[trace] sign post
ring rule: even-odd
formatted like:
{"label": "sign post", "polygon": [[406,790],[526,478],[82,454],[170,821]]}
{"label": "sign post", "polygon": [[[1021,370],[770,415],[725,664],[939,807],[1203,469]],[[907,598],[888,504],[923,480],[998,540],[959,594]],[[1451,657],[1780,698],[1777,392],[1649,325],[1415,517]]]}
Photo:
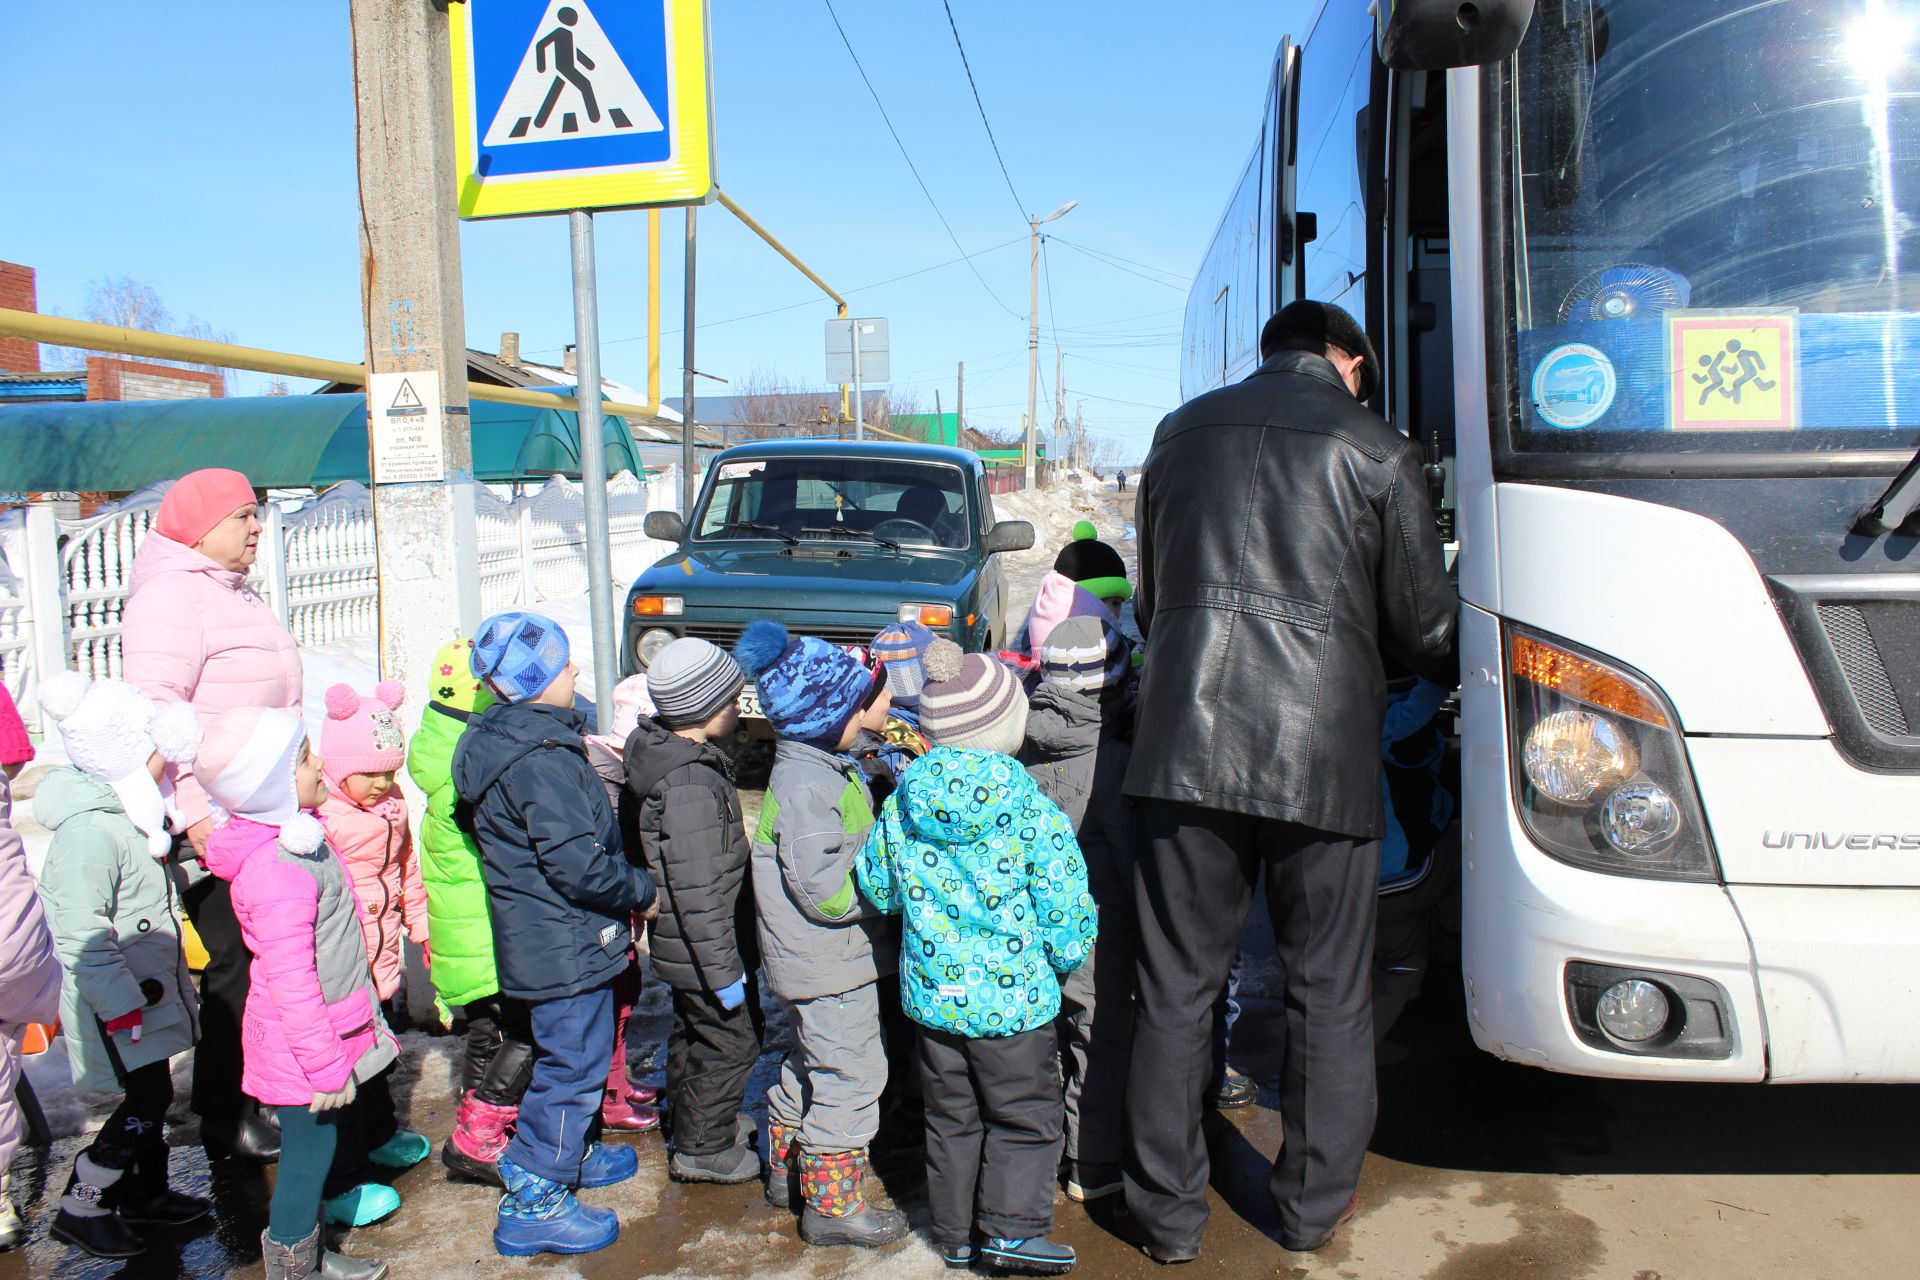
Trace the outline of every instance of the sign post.
{"label": "sign post", "polygon": [[[570,223],[579,386],[576,390],[597,708],[610,708],[619,666],[606,512],[605,462],[592,210],[680,205],[694,206],[712,199],[714,183],[706,0],[487,0],[450,6],[455,164],[461,217],[478,218],[568,213]],[[686,457],[692,454],[691,402],[683,424]]]}
{"label": "sign post", "polygon": [[863,380],[867,378],[883,383],[890,380],[890,330],[888,321],[880,318],[836,318],[826,322],[826,369],[828,382],[850,384],[856,439],[864,439],[864,401],[862,391]]}

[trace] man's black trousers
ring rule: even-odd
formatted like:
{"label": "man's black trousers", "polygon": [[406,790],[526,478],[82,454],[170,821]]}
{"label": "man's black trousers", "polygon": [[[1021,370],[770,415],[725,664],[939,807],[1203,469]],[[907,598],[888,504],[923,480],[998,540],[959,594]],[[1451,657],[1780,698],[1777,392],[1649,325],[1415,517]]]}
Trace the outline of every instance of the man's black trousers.
{"label": "man's black trousers", "polygon": [[925,1111],[929,1202],[932,1235],[937,1246],[967,1243],[975,1227],[983,1236],[1019,1239],[1047,1234],[1053,1226],[1052,1204],[1062,1145],[1064,1109],[1056,1033],[1051,1023],[1013,1036],[969,1039],[922,1026],[918,1043]]}
{"label": "man's black trousers", "polygon": [[729,1011],[709,992],[672,991],[673,1022],[668,1045],[667,1084],[674,1149],[686,1156],[708,1156],[730,1149],[737,1140],[737,1121],[748,1082],[761,1050],[764,1024],[756,977],[748,975],[743,1004]]}
{"label": "man's black trousers", "polygon": [[1227,977],[1262,868],[1280,964],[1285,976],[1286,1041],[1281,1066],[1280,1098],[1285,1137],[1270,1183],[1283,1238],[1309,1241],[1331,1232],[1353,1192],[1373,1128],[1376,1106],[1370,988],[1378,871],[1378,844],[1278,821],[1161,800],[1141,805],[1142,837],[1136,864],[1138,934],[1136,1018],[1128,1088],[1124,1174],[1128,1213],[1164,1247],[1198,1248],[1204,1231],[1209,1161],[1201,1126],[1202,1096],[1211,1082],[1213,1005]]}

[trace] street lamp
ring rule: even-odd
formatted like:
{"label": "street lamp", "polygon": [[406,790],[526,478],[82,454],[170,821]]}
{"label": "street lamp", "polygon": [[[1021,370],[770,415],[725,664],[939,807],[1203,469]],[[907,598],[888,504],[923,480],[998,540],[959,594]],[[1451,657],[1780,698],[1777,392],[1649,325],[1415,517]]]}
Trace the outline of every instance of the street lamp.
{"label": "street lamp", "polygon": [[1029,380],[1025,448],[1025,485],[1030,490],[1037,486],[1037,372],[1038,338],[1037,315],[1039,290],[1040,240],[1039,226],[1062,217],[1077,206],[1077,200],[1069,200],[1044,217],[1030,218],[1031,245],[1030,250]]}

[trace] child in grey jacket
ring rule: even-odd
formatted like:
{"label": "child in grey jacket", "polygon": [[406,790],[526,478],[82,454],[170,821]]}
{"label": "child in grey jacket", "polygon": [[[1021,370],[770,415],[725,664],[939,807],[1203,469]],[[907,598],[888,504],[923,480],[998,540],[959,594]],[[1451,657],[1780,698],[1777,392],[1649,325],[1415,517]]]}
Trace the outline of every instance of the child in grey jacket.
{"label": "child in grey jacket", "polygon": [[1133,1022],[1135,925],[1133,884],[1134,824],[1122,791],[1131,751],[1131,642],[1105,619],[1078,615],[1059,622],[1039,648],[1040,682],[1032,696],[1022,761],[1044,794],[1064,810],[1075,826],[1099,918],[1098,943],[1090,960],[1061,980],[1061,1013],[1056,1023],[1065,1079],[1066,1124],[1064,1182],[1069,1198],[1086,1202],[1121,1190],[1121,1141]]}
{"label": "child in grey jacket", "polygon": [[142,1229],[182,1226],[208,1214],[210,1201],[170,1190],[164,1119],[173,1099],[170,1059],[193,1048],[199,1036],[198,1001],[179,940],[179,906],[166,857],[172,846],[159,779],[168,764],[192,760],[201,737],[192,707],[181,702],[158,708],[133,686],[118,679],[96,681],[61,671],[42,682],[40,703],[58,722],[71,766],[52,770],[39,784],[34,799],[36,819],[54,832],[38,886],[56,950],[69,975],[61,1008],[71,1071],[80,1088],[122,1096],[92,1144],[76,1156],[50,1235],[100,1258],[128,1258],[146,1250]]}
{"label": "child in grey jacket", "polygon": [[897,956],[886,947],[884,921],[860,898],[854,883],[855,858],[873,821],[871,794],[860,766],[835,754],[883,723],[889,705],[884,682],[847,653],[813,636],[793,638],[778,624],[763,619],[748,626],[734,650],[740,666],[756,683],[761,708],[779,737],[772,774],[752,842],[751,866],[762,956],[769,986],[790,1013],[796,1042],[769,1094],[769,1202],[792,1206],[796,1180],[802,1201],[799,1233],[809,1244],[879,1246],[906,1234],[904,1215],[866,1203],[862,1189],[887,1071],[882,1038],[879,982],[897,972]]}

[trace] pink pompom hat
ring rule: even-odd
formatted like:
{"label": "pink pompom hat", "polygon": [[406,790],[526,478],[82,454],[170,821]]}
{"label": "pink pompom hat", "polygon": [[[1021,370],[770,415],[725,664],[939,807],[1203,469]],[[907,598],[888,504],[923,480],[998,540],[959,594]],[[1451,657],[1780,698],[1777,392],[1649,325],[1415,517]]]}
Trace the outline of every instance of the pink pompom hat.
{"label": "pink pompom hat", "polygon": [[399,769],[405,761],[405,737],[394,712],[404,700],[404,686],[400,681],[381,681],[370,695],[362,695],[345,683],[329,686],[324,697],[327,715],[320,732],[320,747],[324,773],[330,782],[339,786],[348,776],[359,773],[382,773]]}

